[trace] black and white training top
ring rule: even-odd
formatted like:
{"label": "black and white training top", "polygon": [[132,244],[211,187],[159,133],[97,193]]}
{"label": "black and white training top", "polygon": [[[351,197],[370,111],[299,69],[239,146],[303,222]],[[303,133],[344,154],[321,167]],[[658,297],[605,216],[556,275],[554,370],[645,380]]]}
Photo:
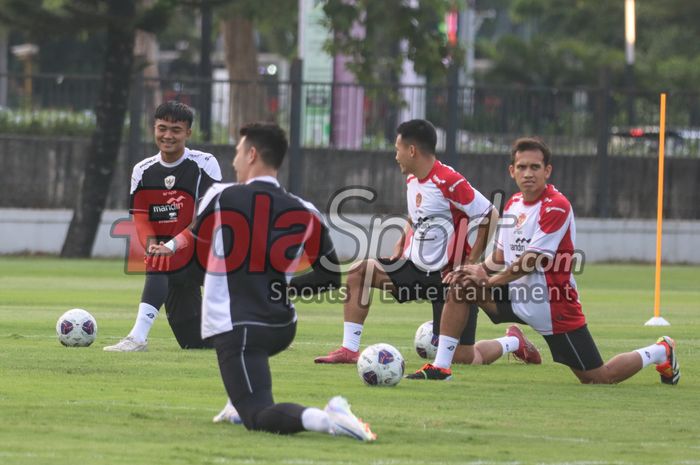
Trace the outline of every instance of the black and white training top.
{"label": "black and white training top", "polygon": [[317,272],[325,262],[338,262],[328,229],[319,211],[311,204],[285,191],[273,176],[262,176],[250,180],[245,184],[216,184],[206,194],[201,203],[194,230],[197,246],[197,258],[205,269],[202,315],[202,337],[206,338],[230,331],[237,325],[254,325],[276,327],[288,326],[296,321],[296,314],[288,293],[298,278],[291,279],[293,272],[315,270],[302,276],[317,276],[306,281],[306,287],[314,293],[330,289],[339,284],[340,274]]}
{"label": "black and white training top", "polygon": [[218,162],[212,154],[186,148],[182,157],[173,163],[164,162],[160,153],[145,159],[135,165],[132,172],[130,195],[130,214],[148,213],[148,220],[156,230],[156,235],[163,240],[167,240],[175,236],[191,223],[195,217],[196,203],[213,184],[221,181],[222,176]]}

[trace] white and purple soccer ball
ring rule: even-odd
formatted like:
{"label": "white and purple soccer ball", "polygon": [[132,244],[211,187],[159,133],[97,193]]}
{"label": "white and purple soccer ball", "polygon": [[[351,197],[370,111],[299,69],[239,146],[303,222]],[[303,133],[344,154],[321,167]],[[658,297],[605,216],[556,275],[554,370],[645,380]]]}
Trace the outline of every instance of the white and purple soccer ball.
{"label": "white and purple soccer ball", "polygon": [[380,343],[369,346],[362,351],[357,362],[358,373],[361,379],[369,386],[394,386],[399,383],[403,376],[405,365],[403,357],[398,349],[388,344]]}
{"label": "white and purple soccer ball", "polygon": [[64,313],[58,320],[56,326],[56,330],[59,340],[64,346],[73,347],[86,347],[91,345],[95,340],[97,333],[97,324],[95,318],[88,312],[82,309],[71,309]]}
{"label": "white and purple soccer ball", "polygon": [[414,345],[416,352],[421,358],[426,359],[433,360],[437,354],[438,342],[438,336],[433,334],[433,321],[426,321],[426,322],[419,326],[415,334]]}

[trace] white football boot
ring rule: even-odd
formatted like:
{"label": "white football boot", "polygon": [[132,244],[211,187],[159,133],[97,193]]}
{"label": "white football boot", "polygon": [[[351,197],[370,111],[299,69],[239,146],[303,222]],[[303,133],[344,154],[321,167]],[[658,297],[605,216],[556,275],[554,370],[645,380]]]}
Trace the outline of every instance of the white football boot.
{"label": "white football boot", "polygon": [[232,405],[230,400],[228,400],[224,408],[212,419],[213,423],[223,423],[228,422],[234,424],[242,424],[242,420],[240,416],[234,406]]}
{"label": "white football boot", "polygon": [[103,350],[110,352],[134,352],[147,351],[148,341],[138,342],[134,340],[132,336],[127,336],[114,345],[104,347]]}
{"label": "white football boot", "polygon": [[370,429],[369,425],[356,417],[350,409],[350,406],[346,399],[340,396],[335,396],[329,401],[324,410],[328,414],[331,421],[331,431],[333,435],[341,435],[348,436],[363,441],[374,441],[377,437]]}

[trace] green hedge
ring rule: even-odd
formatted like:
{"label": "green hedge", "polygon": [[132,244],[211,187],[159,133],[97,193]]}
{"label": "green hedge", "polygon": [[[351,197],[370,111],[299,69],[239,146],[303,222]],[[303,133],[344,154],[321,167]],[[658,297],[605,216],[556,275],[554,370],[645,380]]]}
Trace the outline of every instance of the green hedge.
{"label": "green hedge", "polygon": [[15,110],[14,109],[0,109],[0,133],[12,134],[52,135],[75,136],[89,136],[96,126],[95,115],[90,111],[77,112],[65,110]]}

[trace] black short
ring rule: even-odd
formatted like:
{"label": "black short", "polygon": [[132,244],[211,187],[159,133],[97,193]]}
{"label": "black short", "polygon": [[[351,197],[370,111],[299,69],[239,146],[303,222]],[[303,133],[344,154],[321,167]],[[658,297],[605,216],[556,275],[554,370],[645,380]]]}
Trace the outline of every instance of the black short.
{"label": "black short", "polygon": [[[586,325],[576,330],[560,334],[543,336],[548,344],[554,361],[566,365],[571,368],[584,371],[600,367],[604,363]],[[497,313],[493,315],[486,312],[489,317],[494,323],[513,322],[523,324],[527,324],[513,312],[507,284],[502,286],[492,288],[492,298],[497,308]]]}
{"label": "black short", "polygon": [[491,298],[496,306],[496,313],[494,314],[484,309],[484,311],[494,324],[504,323],[509,322],[523,324],[528,324],[514,314],[509,294],[509,289],[507,284],[491,288]]}
{"label": "black short", "polygon": [[604,364],[596,345],[586,325],[580,328],[566,333],[551,335],[545,335],[544,337],[549,346],[554,361],[568,366],[573,369],[584,371],[598,368]]}
{"label": "black short", "polygon": [[376,261],[378,261],[394,285],[393,296],[400,303],[419,300],[440,301],[444,301],[446,287],[442,282],[441,271],[432,271],[430,272],[419,269],[414,263],[409,260],[393,260],[381,258]]}
{"label": "black short", "polygon": [[[377,260],[382,266],[395,288],[392,292],[393,297],[400,303],[419,300],[427,300],[431,302],[433,311],[433,334],[439,335],[440,320],[444,303],[446,286],[442,282],[442,276],[440,271],[427,272],[416,267],[414,263],[409,260],[394,261],[381,258]],[[474,345],[476,340],[476,329],[478,313],[477,305],[471,305],[469,320],[460,337],[460,345]]]}

